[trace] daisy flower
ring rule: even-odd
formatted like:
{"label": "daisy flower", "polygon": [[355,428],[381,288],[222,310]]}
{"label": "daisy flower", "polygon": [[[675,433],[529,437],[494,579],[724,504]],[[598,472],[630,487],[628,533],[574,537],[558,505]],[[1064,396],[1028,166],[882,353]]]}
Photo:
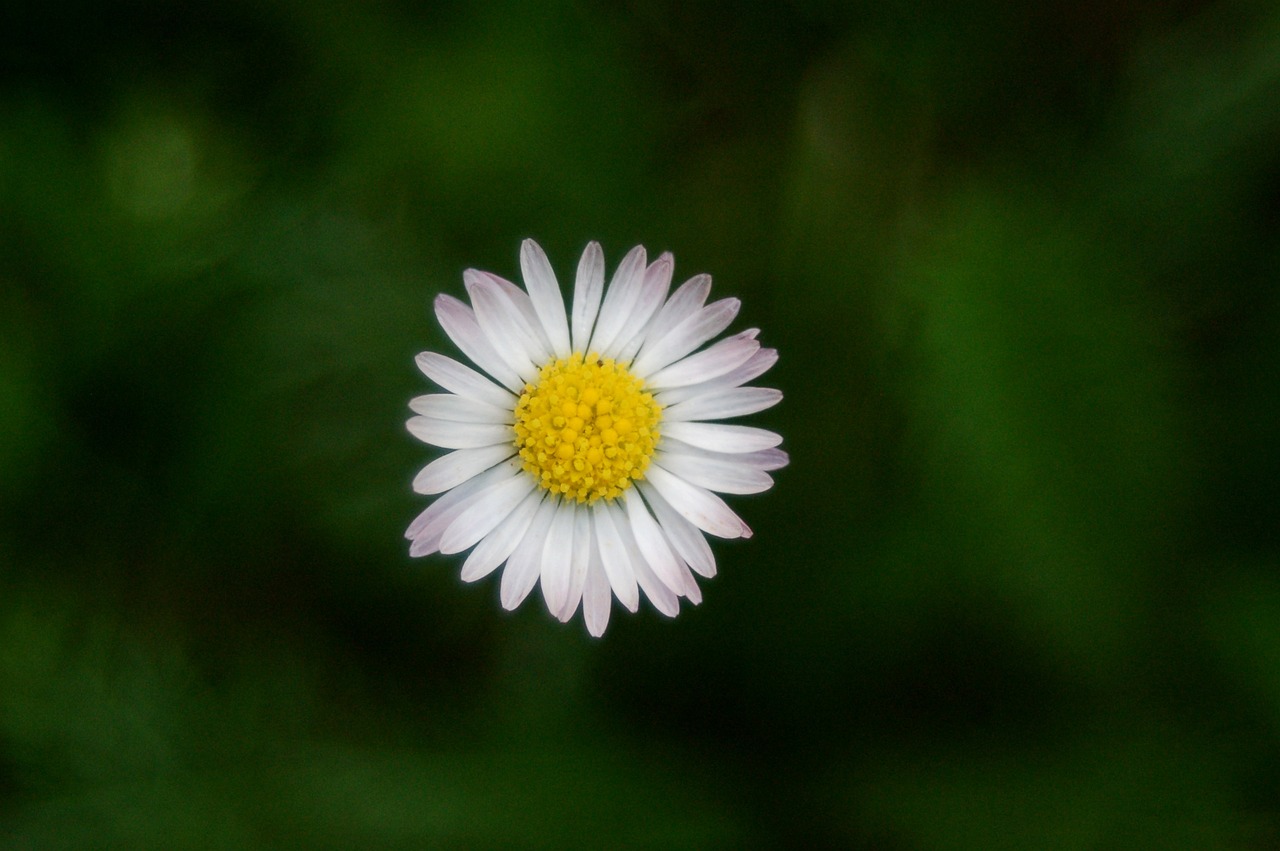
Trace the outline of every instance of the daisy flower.
{"label": "daisy flower", "polygon": [[741,302],[731,297],[706,304],[712,279],[698,274],[670,294],[674,258],[666,252],[649,264],[643,246],[630,250],[606,287],[603,249],[592,241],[580,259],[569,313],[548,258],[534,240],[525,240],[519,254],[525,289],[491,273],[467,269],[463,276],[471,305],[444,293],[435,299],[435,313],[446,334],[481,372],[433,351],[417,355],[417,366],[446,392],[413,398],[407,428],[417,439],[451,451],[428,464],[413,481],[415,492],[440,496],[407,528],[411,556],[470,551],[461,569],[463,581],[477,581],[504,565],[499,598],[506,609],[515,609],[538,583],[550,613],[566,623],[581,606],[587,629],[595,637],[606,629],[614,596],[630,611],[637,611],[641,592],[659,612],[675,617],[681,596],[698,605],[702,597],[694,576],[713,577],[717,566],[704,534],[724,538],[751,537],[750,528],[716,494],[760,493],[773,485],[769,472],[788,463],[778,434],[757,428],[716,422],[770,408],[783,397],[776,389],[744,386],[776,363],[777,351],[762,347],[753,328],[706,346],[736,317]]}

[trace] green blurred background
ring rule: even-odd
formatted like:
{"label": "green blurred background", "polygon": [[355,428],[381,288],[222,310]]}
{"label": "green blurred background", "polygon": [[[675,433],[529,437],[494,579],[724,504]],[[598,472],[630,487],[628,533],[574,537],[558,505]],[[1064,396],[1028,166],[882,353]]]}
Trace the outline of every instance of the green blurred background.
{"label": "green blurred background", "polygon": [[[1280,8],[1269,2],[747,2],[235,2],[199,5],[51,1],[4,5],[0,32],[0,848],[834,847],[880,849],[1280,848],[1280,296]],[[412,355],[450,348],[429,312],[436,291],[458,293],[468,265],[515,277],[519,240],[537,237],[566,278],[588,239],[603,242],[611,268],[633,243],[675,252],[678,280],[706,270],[783,357],[768,379],[787,399],[757,421],[784,433],[793,461],[771,493],[734,502],[757,537],[716,545],[722,572],[677,620],[617,610],[603,641],[550,619],[536,593],[514,616],[500,610],[495,581],[463,586],[457,558],[408,559],[403,529],[424,504],[408,483],[432,455],[404,431],[407,399],[427,390]]]}

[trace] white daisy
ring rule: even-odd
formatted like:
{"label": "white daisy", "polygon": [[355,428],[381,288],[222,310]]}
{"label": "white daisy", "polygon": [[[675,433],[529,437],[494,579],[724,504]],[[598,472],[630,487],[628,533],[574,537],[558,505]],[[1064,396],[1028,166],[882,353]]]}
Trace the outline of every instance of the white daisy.
{"label": "white daisy", "polygon": [[448,336],[487,376],[441,354],[426,352],[416,358],[422,372],[447,392],[413,398],[408,431],[428,444],[454,451],[429,463],[412,483],[421,494],[442,494],[407,528],[411,556],[470,551],[461,570],[463,581],[477,581],[502,565],[501,605],[517,608],[539,580],[548,610],[567,622],[580,606],[591,635],[604,633],[614,596],[634,613],[641,593],[664,615],[676,616],[680,597],[702,601],[694,574],[712,578],[717,568],[704,533],[724,538],[751,537],[751,530],[715,493],[751,494],[772,486],[770,472],[788,463],[779,435],[758,428],[714,422],[767,409],[783,398],[779,390],[744,386],[776,363],[777,351],[761,347],[753,328],[700,349],[734,320],[741,303],[732,297],[705,304],[712,284],[709,275],[694,276],[668,297],[674,265],[669,252],[648,264],[643,246],[629,251],[606,289],[603,249],[592,241],[579,261],[570,314],[546,255],[533,240],[524,240],[519,258],[527,291],[493,274],[468,269],[463,276],[472,304],[439,294],[434,311]]}

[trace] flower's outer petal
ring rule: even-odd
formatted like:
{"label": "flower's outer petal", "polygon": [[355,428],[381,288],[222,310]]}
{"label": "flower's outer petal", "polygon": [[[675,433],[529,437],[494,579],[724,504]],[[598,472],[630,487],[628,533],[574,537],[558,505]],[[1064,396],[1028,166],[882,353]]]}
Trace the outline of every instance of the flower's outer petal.
{"label": "flower's outer petal", "polygon": [[754,387],[735,387],[712,392],[666,408],[663,412],[663,420],[670,421],[719,420],[756,413],[774,406],[783,399],[781,391],[772,388]]}
{"label": "flower's outer petal", "polygon": [[640,551],[625,517],[619,517],[618,531],[634,570],[636,580],[641,590],[659,612],[669,617],[675,617],[679,611],[678,594],[674,592],[663,582],[659,580]]}
{"label": "flower's outer petal", "polygon": [[426,495],[442,493],[463,483],[515,454],[515,446],[496,444],[491,446],[469,449],[461,449],[450,452],[432,461],[418,473],[413,482],[413,491]]}
{"label": "flower's outer petal", "polygon": [[670,389],[655,393],[655,399],[664,406],[673,406],[684,401],[722,390],[740,386],[764,373],[778,361],[778,352],[774,349],[761,348],[741,366],[723,376],[701,383]]}
{"label": "flower's outer petal", "polygon": [[674,592],[678,594],[682,593],[684,585],[677,564],[677,559],[657,522],[649,513],[638,493],[633,487],[624,492],[623,499],[633,535],[642,555],[653,570],[656,576]]}
{"label": "flower's outer petal", "polygon": [[638,590],[635,576],[625,544],[618,530],[618,526],[625,521],[618,510],[606,501],[598,501],[591,508],[596,542],[602,565],[614,593],[625,608],[632,612],[636,612],[638,605]]}
{"label": "flower's outer petal", "polygon": [[515,433],[511,425],[466,423],[416,416],[409,419],[406,424],[409,432],[422,441],[435,446],[450,449],[478,448],[499,444],[513,445],[515,438]]}
{"label": "flower's outer petal", "polygon": [[499,287],[491,282],[475,280],[468,287],[479,326],[494,350],[509,368],[527,382],[534,380],[539,372],[533,360],[537,355],[538,346],[534,338],[521,328],[517,312],[504,297]]}
{"label": "flower's outer petal", "polygon": [[688,566],[683,560],[677,558],[677,565],[680,577],[683,583],[683,590],[682,595],[689,599],[692,604],[696,605],[700,605],[702,601],[702,592]]}
{"label": "flower's outer petal", "polygon": [[645,340],[644,331],[663,303],[670,288],[674,263],[672,255],[668,252],[663,254],[647,268],[638,297],[615,341],[613,354],[620,363],[630,362]]}
{"label": "flower's outer petal", "polygon": [[749,453],[774,447],[781,443],[782,438],[776,433],[754,427],[732,424],[693,422],[673,422],[662,424],[663,441],[669,437],[694,447],[724,453]]}
{"label": "flower's outer petal", "polygon": [[702,532],[677,512],[663,496],[648,481],[642,481],[637,484],[672,546],[682,559],[695,571],[704,577],[713,578],[717,572],[713,553]]}
{"label": "flower's outer petal", "polygon": [[[466,270],[464,274],[464,284],[474,280],[484,280],[496,285],[514,310],[520,325],[537,343],[531,351],[531,358],[536,363],[543,363],[551,360],[552,348],[527,292],[511,282],[493,273],[477,270]],[[532,352],[537,352],[536,358]]]}
{"label": "flower's outer petal", "polygon": [[691,483],[715,492],[741,495],[761,493],[773,486],[773,479],[769,474],[756,468],[732,461],[726,461],[700,456],[674,453],[670,454],[662,453],[654,457],[653,462],[674,475]]}
{"label": "flower's outer petal", "polygon": [[485,490],[511,477],[523,474],[518,463],[510,461],[498,465],[474,477],[441,496],[414,519],[404,536],[413,542],[410,548],[410,555],[415,557],[428,555],[437,551],[440,539],[445,529]]}
{"label": "flower's outer petal", "polygon": [[526,496],[521,503],[504,518],[493,531],[482,539],[467,557],[462,567],[460,578],[466,582],[474,582],[488,575],[509,557],[526,532],[544,496],[542,489],[534,488]]}
{"label": "flower's outer petal", "polygon": [[514,411],[509,408],[501,408],[452,393],[422,395],[412,399],[409,406],[416,413],[430,418],[460,422],[499,424],[510,424],[514,422]]}
{"label": "flower's outer petal", "polygon": [[751,537],[751,530],[719,497],[707,490],[682,480],[660,467],[651,464],[645,476],[677,512],[705,532],[723,538]]}
{"label": "flower's outer petal", "polygon": [[426,525],[442,512],[454,505],[466,499],[472,494],[497,481],[508,476],[513,468],[510,464],[489,469],[483,474],[456,487],[429,505],[414,519],[406,530],[405,537],[411,541],[419,537]]}
{"label": "flower's outer petal", "polygon": [[579,602],[583,602],[584,588],[589,568],[590,555],[595,549],[591,534],[591,517],[585,506],[578,506],[575,511],[574,523],[573,546],[567,598],[555,616],[562,622],[568,622],[578,608]]}
{"label": "flower's outer petal", "polygon": [[690,316],[672,329],[654,329],[653,335],[633,364],[631,370],[637,377],[644,378],[684,357],[728,327],[739,311],[741,303],[738,299],[729,298],[718,301]]}
{"label": "flower's outer petal", "polygon": [[655,344],[687,319],[698,313],[703,307],[711,289],[712,277],[703,273],[689,279],[675,291],[650,322],[645,334],[647,344]]}
{"label": "flower's outer petal", "polygon": [[582,255],[578,266],[573,297],[571,342],[573,350],[587,355],[586,349],[599,312],[604,286],[604,258],[602,249],[599,243],[594,241],[588,244]]}
{"label": "flower's outer petal", "polygon": [[476,371],[446,356],[432,352],[423,352],[416,356],[417,366],[426,376],[443,388],[473,401],[506,409],[514,410],[518,398]]}
{"label": "flower's outer petal", "polygon": [[789,464],[789,456],[787,452],[778,448],[770,448],[754,452],[741,454],[737,457],[741,462],[750,464],[764,471],[772,471],[784,468]]}
{"label": "flower's outer petal", "polygon": [[595,353],[602,354],[614,343],[619,332],[625,323],[628,312],[634,304],[646,270],[646,254],[643,246],[635,246],[622,260],[606,290],[590,343],[585,354]]}
{"label": "flower's outer petal", "polygon": [[504,569],[500,585],[500,598],[502,606],[508,610],[513,610],[520,605],[537,582],[540,574],[543,551],[551,521],[555,515],[556,501],[551,499],[544,499],[539,505],[533,519],[520,541],[513,550]]}
{"label": "flower's outer petal", "polygon": [[445,332],[470,360],[508,389],[519,393],[524,383],[497,353],[480,327],[471,308],[452,296],[441,294],[435,299],[435,310],[437,318]]}
{"label": "flower's outer petal", "polygon": [[557,615],[565,604],[569,590],[577,504],[561,502],[557,507],[544,544],[541,568],[541,588],[548,610],[553,616]]}
{"label": "flower's outer petal", "polygon": [[520,258],[522,273],[535,311],[545,330],[555,355],[561,359],[571,354],[569,328],[562,293],[546,255],[538,244],[530,238],[522,243]]}
{"label": "flower's outer petal", "polygon": [[449,554],[460,552],[473,546],[486,536],[514,510],[536,486],[535,482],[527,475],[517,475],[487,490],[469,507],[456,518],[443,533],[439,547],[440,553]]}
{"label": "flower's outer petal", "polygon": [[582,602],[584,619],[589,633],[594,637],[600,637],[607,627],[610,614],[612,597],[609,580],[605,573],[598,549],[593,543],[590,553],[589,565],[583,589]]}
{"label": "flower's outer petal", "polygon": [[761,348],[759,342],[750,335],[755,329],[727,338],[700,352],[693,354],[650,375],[646,383],[651,390],[660,390],[708,381],[730,372],[744,363]]}
{"label": "flower's outer petal", "polygon": [[695,447],[664,434],[662,438],[661,451],[665,454],[673,454],[692,455],[717,461],[731,462],[748,466],[767,472],[781,469],[789,464],[789,454],[778,448],[769,448],[751,452],[737,453],[719,452]]}
{"label": "flower's outer petal", "polygon": [[485,287],[491,293],[496,304],[500,305],[513,327],[530,360],[537,365],[552,360],[551,349],[543,327],[533,308],[531,300],[527,293],[510,282],[490,273],[468,270],[464,275],[464,281],[469,294],[477,287]]}

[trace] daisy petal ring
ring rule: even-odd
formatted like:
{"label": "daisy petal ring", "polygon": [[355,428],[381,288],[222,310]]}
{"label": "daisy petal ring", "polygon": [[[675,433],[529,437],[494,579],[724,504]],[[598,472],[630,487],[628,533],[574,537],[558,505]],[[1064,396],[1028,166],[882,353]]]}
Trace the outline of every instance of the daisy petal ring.
{"label": "daisy petal ring", "polygon": [[599,637],[607,627],[613,598],[635,613],[642,594],[663,615],[676,616],[681,596],[696,605],[702,597],[694,575],[714,577],[716,563],[706,537],[749,538],[751,531],[717,494],[754,494],[772,487],[770,472],[788,464],[779,435],[759,428],[718,422],[770,408],[783,398],[778,389],[745,386],[776,363],[777,351],[760,346],[755,328],[712,342],[736,317],[741,303],[732,297],[708,303],[711,277],[697,274],[670,294],[674,258],[666,252],[649,264],[643,246],[627,253],[606,288],[602,247],[592,241],[581,255],[569,310],[546,255],[534,240],[524,240],[519,257],[525,289],[491,273],[467,270],[463,277],[471,304],[440,294],[433,305],[440,324],[464,356],[481,371],[435,352],[418,354],[417,366],[445,392],[414,397],[407,428],[418,440],[450,451],[422,468],[412,484],[417,493],[439,496],[407,528],[411,556],[469,551],[461,569],[463,581],[477,581],[503,566],[499,596],[505,609],[515,609],[538,583],[550,614],[567,623],[580,607],[589,633]]}

